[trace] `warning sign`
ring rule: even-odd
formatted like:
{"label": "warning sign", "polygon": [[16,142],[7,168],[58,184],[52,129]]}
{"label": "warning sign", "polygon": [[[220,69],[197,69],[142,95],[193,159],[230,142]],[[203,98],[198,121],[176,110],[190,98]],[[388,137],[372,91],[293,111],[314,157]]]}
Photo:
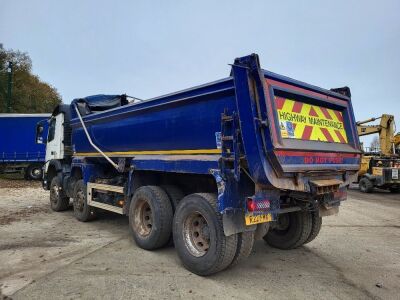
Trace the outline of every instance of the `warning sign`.
{"label": "warning sign", "polygon": [[322,107],[276,96],[275,98],[279,122],[280,130],[282,138],[289,138],[305,140],[322,141],[326,142],[347,143],[347,136],[344,128],[342,112],[335,110]]}

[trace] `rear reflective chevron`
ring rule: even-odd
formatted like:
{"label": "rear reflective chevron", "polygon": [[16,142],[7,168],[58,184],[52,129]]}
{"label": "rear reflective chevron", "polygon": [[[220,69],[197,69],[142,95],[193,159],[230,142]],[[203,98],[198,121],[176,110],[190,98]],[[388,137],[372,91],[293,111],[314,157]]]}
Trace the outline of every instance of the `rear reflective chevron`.
{"label": "rear reflective chevron", "polygon": [[275,101],[277,109],[281,134],[282,138],[289,138],[305,140],[319,141],[341,143],[347,143],[347,136],[344,126],[342,112],[335,110],[281,97],[275,96]]}

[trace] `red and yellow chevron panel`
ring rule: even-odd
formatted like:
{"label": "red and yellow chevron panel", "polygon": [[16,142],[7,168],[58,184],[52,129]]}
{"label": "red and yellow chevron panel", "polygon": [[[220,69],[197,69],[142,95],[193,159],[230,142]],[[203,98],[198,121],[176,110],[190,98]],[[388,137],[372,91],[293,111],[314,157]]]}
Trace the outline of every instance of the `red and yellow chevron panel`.
{"label": "red and yellow chevron panel", "polygon": [[347,143],[347,136],[344,126],[342,112],[335,110],[305,103],[281,97],[275,96],[275,100],[278,114],[280,130],[282,138],[292,138],[296,139],[317,141],[341,143]]}

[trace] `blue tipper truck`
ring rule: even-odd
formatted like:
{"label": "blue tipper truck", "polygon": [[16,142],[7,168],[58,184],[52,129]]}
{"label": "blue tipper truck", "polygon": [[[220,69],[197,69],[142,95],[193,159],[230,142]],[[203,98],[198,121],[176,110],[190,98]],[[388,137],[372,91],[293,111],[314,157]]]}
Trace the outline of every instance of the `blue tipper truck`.
{"label": "blue tipper truck", "polygon": [[67,210],[71,197],[76,218],[84,222],[94,219],[99,209],[129,216],[129,228],[138,247],[150,250],[162,247],[172,241],[184,266],[190,271],[200,275],[213,274],[238,263],[248,256],[256,239],[264,239],[270,246],[282,249],[293,249],[313,240],[319,233],[323,217],[337,213],[341,202],[347,198],[347,186],[356,179],[360,161],[359,143],[348,87],[327,90],[261,69],[258,56],[254,54],[234,60],[230,77],[145,101],[131,101],[124,95],[98,95],[73,100],[70,105],[61,105],[56,108],[50,121],[47,145],[48,161],[46,165],[43,184],[45,189],[49,189],[51,208],[56,211]]}
{"label": "blue tipper truck", "polygon": [[[9,173],[23,173],[26,179],[38,180],[42,178],[42,170],[45,160],[45,149],[44,145],[37,144],[35,140],[36,132],[36,124],[41,120],[50,118],[51,114],[23,114],[1,113],[0,116],[0,174]],[[47,132],[47,127],[43,127],[43,138],[46,138]]]}

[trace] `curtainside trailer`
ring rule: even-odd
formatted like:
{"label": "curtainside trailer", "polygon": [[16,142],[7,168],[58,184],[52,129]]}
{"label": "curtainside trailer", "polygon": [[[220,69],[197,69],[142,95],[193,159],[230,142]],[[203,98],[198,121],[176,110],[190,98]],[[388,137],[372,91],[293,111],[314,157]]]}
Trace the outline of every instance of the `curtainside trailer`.
{"label": "curtainside trailer", "polygon": [[[35,138],[36,125],[39,121],[50,118],[51,114],[18,114],[0,113],[0,173],[23,173],[26,179],[30,179],[37,180],[42,179],[43,174],[42,170],[45,160],[45,152],[46,150],[44,146],[36,143]],[[42,138],[46,138],[47,132],[47,128],[46,126],[41,130],[44,130]]]}
{"label": "curtainside trailer", "polygon": [[172,240],[183,264],[189,270],[200,275],[208,275],[237,264],[249,255],[255,239],[264,239],[270,246],[282,249],[296,248],[315,239],[321,229],[322,217],[338,213],[340,202],[346,199],[348,185],[356,179],[360,161],[359,144],[349,88],[324,89],[261,69],[257,55],[253,54],[234,60],[230,77],[145,101],[130,101],[126,95],[99,95],[76,99],[69,105],[61,105],[56,108],[50,121],[47,143],[48,160],[46,164],[43,185],[50,190],[50,203],[53,211],[67,210],[71,197],[76,218],[84,222],[94,219],[99,209],[129,216],[129,226],[134,239],[139,247],[150,250],[165,246]]}

